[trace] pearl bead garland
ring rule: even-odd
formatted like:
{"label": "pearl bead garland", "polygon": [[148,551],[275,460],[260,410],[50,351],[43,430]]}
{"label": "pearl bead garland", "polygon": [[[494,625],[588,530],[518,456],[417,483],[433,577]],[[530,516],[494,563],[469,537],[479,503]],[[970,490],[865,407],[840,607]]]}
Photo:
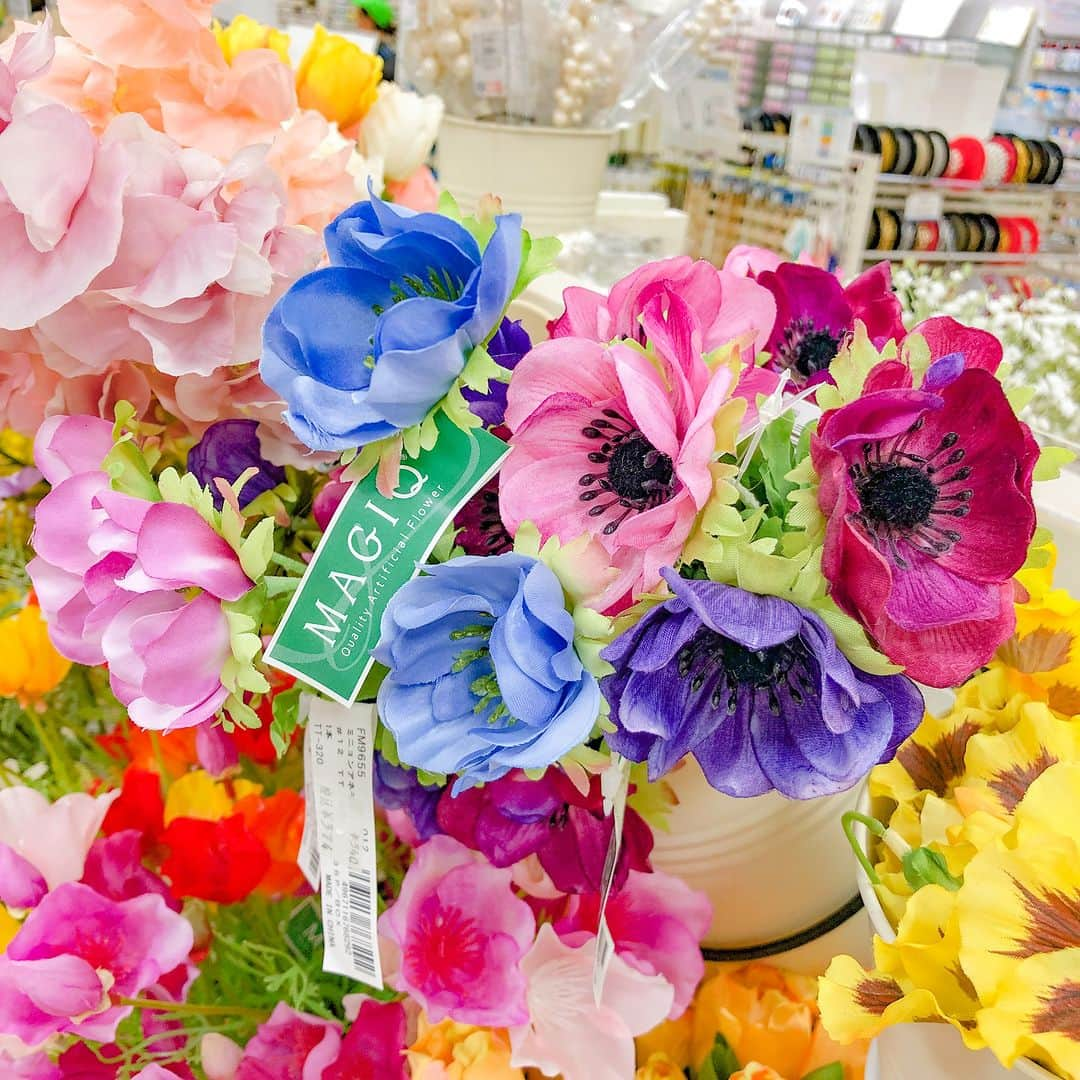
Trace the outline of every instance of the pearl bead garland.
{"label": "pearl bead garland", "polygon": [[717,62],[725,57],[729,51],[726,44],[735,20],[736,6],[733,0],[700,0],[700,2],[683,25],[682,32],[691,42],[691,49],[706,62]]}

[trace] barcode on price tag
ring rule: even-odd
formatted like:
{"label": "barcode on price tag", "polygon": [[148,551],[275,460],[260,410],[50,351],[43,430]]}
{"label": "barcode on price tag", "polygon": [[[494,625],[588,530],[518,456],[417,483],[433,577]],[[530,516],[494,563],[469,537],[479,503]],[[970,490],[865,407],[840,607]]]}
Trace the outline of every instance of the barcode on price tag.
{"label": "barcode on price tag", "polygon": [[506,97],[507,85],[509,74],[507,38],[505,25],[498,19],[473,20],[471,44],[474,92],[478,97],[487,98]]}
{"label": "barcode on price tag", "polygon": [[377,939],[377,884],[376,843],[372,789],[373,745],[376,724],[374,706],[366,704],[348,706],[312,698],[304,748],[310,746],[317,830],[324,937],[324,970],[355,978],[378,990],[383,987]]}
{"label": "barcode on price tag", "polygon": [[613,827],[602,876],[596,950],[593,971],[592,989],[595,1003],[600,1004],[609,966],[614,952],[614,944],[606,920],[606,908],[613,883],[621,845],[629,781],[630,762],[614,754],[611,765],[602,777],[602,787],[606,812],[610,815]]}

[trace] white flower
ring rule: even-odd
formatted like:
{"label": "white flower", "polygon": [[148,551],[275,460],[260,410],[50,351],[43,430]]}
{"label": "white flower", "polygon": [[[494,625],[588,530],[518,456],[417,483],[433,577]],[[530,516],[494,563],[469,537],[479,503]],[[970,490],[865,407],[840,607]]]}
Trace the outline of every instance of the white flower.
{"label": "white flower", "polygon": [[404,181],[426,162],[436,139],[443,114],[443,101],[435,95],[422,96],[402,89],[394,83],[382,83],[378,99],[368,113],[362,125],[360,139],[362,150],[369,159],[373,157],[382,159],[387,180]]}

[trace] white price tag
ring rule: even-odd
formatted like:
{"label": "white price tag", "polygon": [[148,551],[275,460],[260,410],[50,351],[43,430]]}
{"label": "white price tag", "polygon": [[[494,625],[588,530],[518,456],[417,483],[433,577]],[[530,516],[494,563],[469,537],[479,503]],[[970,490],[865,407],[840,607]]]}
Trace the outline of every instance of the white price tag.
{"label": "white price tag", "polygon": [[471,43],[474,94],[482,98],[498,98],[506,96],[509,74],[507,34],[504,24],[498,19],[473,20]]}
{"label": "white price tag", "polygon": [[621,846],[629,781],[630,762],[613,754],[611,765],[601,778],[605,812],[612,818],[613,827],[602,875],[596,951],[593,972],[593,989],[594,1001],[599,1005],[614,949],[614,943],[606,922],[605,912],[614,878]]}
{"label": "white price tag", "polygon": [[913,190],[906,198],[904,212],[905,219],[916,221],[937,221],[941,219],[943,212],[943,196],[941,191],[928,189]]}
{"label": "white price tag", "polygon": [[313,770],[311,762],[311,740],[305,731],[303,750],[305,818],[297,860],[301,870],[313,890],[318,891],[320,884],[320,868],[318,838],[317,815]]}
{"label": "white price tag", "polygon": [[311,699],[304,748],[310,743],[311,767],[316,808],[324,938],[324,970],[351,977],[380,990],[383,986],[377,936],[377,885],[376,842],[372,788],[373,746],[376,722],[373,704],[346,706],[320,699]]}

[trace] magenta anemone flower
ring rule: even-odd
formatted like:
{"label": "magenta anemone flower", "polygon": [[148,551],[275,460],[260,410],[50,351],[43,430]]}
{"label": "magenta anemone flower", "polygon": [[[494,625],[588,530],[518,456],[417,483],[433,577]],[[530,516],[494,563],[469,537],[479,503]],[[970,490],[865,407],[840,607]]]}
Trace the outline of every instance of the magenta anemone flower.
{"label": "magenta anemone flower", "polygon": [[448,1017],[461,1023],[502,1027],[526,1022],[525,979],[519,964],[534,940],[535,920],[529,905],[514,894],[510,870],[493,868],[484,857],[447,836],[436,836],[418,848],[396,901],[379,919],[379,934],[400,950],[400,966],[393,985],[419,1002],[432,1023]]}
{"label": "magenta anemone flower", "polygon": [[[860,399],[824,415],[811,442],[812,459],[821,479],[818,500],[828,522],[822,567],[838,606],[863,624],[884,653],[917,680],[935,687],[956,686],[990,658],[1000,643],[1012,634],[1015,623],[1012,577],[1022,567],[1036,523],[1030,484],[1039,449],[1029,429],[1017,419],[997,379],[986,369],[994,360],[984,353],[978,357],[955,351],[934,360],[919,390],[903,387],[904,365],[886,362],[871,372]],[[978,346],[982,340],[953,333],[948,340]]]}
{"label": "magenta anemone flower", "polygon": [[709,468],[716,445],[715,418],[733,390],[733,375],[725,365],[712,369],[704,362],[701,325],[691,308],[678,296],[667,296],[666,312],[660,297],[646,304],[640,324],[655,356],[627,342],[606,346],[580,338],[560,337],[539,345],[520,362],[509,390],[507,423],[513,433],[512,449],[502,468],[499,492],[501,516],[511,534],[525,521],[534,522],[542,536],[569,542],[586,533],[595,537],[619,572],[605,594],[605,609],[652,590],[660,583],[659,568],[675,563],[699,513],[713,492],[713,479]]}
{"label": "magenta anemone flower", "polygon": [[794,386],[798,388],[828,380],[828,366],[837,355],[845,338],[853,329],[856,320],[863,322],[872,341],[879,346],[891,339],[902,340],[905,335],[901,305],[891,288],[891,274],[888,263],[878,264],[857,277],[845,289],[832,273],[816,267],[782,262],[775,271],[765,270],[757,274],[757,281],[772,293],[776,301],[776,319],[766,347],[770,355],[769,365],[773,370],[789,372]]}

